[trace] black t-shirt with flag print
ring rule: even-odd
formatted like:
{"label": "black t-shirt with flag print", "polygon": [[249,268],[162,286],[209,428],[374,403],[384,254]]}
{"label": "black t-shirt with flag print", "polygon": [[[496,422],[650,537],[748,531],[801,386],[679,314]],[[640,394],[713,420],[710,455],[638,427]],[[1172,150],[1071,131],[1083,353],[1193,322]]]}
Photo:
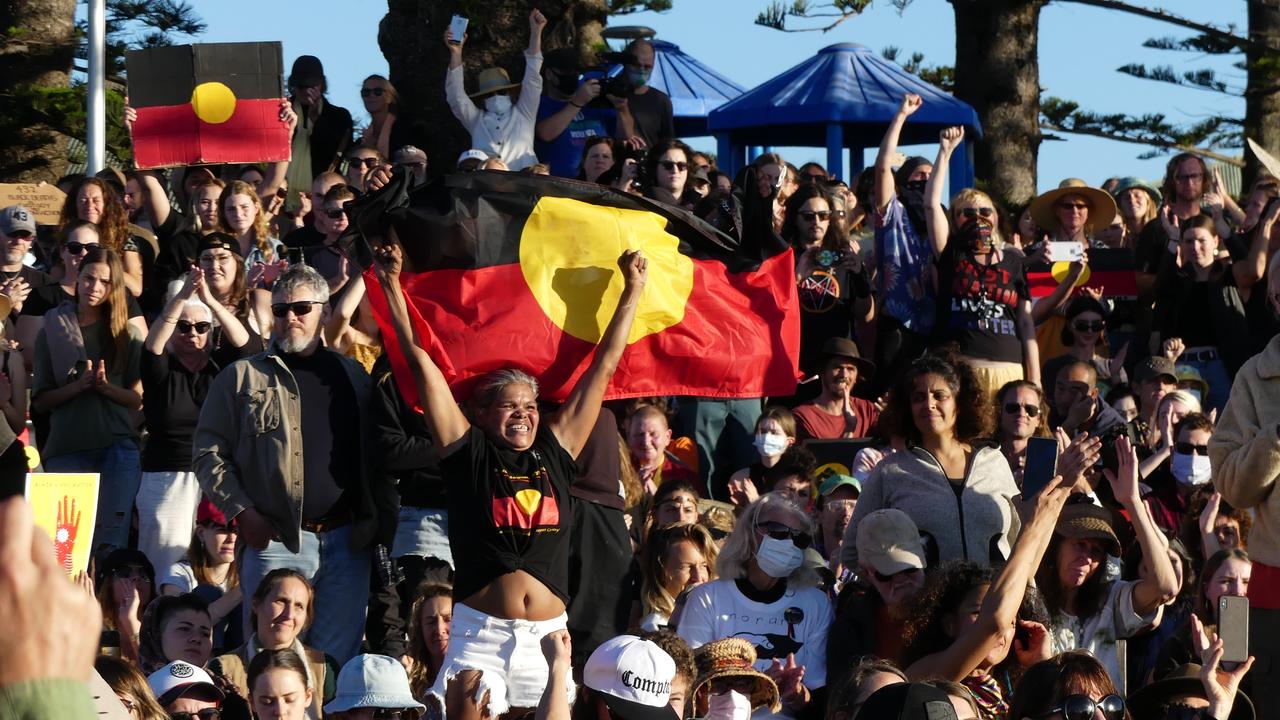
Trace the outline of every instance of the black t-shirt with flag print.
{"label": "black t-shirt with flag print", "polygon": [[1014,253],[1002,252],[998,262],[988,265],[980,263],[972,253],[962,250],[958,242],[952,241],[938,260],[938,308],[935,333],[939,342],[957,342],[961,353],[969,357],[998,362],[1023,363],[1023,350],[1017,327],[1017,315],[1021,302],[1031,299],[1021,256]]}
{"label": "black t-shirt with flag print", "polygon": [[454,596],[461,601],[471,596],[502,575],[522,569],[543,583],[563,601],[568,602],[568,566],[571,513],[569,487],[577,472],[575,462],[546,425],[540,426],[531,449],[522,452],[499,447],[474,425],[468,430],[461,446],[440,461],[442,475],[449,480],[449,534],[456,570]]}

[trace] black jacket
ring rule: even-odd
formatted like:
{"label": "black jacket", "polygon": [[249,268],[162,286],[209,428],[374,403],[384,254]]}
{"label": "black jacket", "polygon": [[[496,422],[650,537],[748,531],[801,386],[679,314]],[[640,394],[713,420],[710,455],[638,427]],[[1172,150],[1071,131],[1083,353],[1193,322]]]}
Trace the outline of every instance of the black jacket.
{"label": "black jacket", "polygon": [[447,488],[438,465],[439,457],[422,416],[409,407],[403,398],[391,372],[385,353],[375,364],[373,371],[375,390],[371,404],[376,442],[376,450],[380,471],[397,479],[401,506],[447,508]]}

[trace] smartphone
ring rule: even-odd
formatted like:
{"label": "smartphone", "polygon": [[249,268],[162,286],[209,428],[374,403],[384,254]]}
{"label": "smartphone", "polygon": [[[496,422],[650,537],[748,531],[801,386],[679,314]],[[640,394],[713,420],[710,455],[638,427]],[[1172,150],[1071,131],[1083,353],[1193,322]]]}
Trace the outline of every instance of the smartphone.
{"label": "smartphone", "polygon": [[304,260],[302,247],[292,247],[287,249],[287,260],[289,265],[298,265],[303,264]]}
{"label": "smartphone", "polygon": [[1050,437],[1033,437],[1028,440],[1022,483],[1022,497],[1027,500],[1035,497],[1052,479],[1056,474],[1058,451],[1057,439]]}
{"label": "smartphone", "polygon": [[1223,642],[1223,656],[1220,663],[1224,670],[1230,670],[1247,660],[1249,653],[1249,601],[1247,597],[1237,596],[1221,596],[1218,605],[1218,634]]}
{"label": "smartphone", "polygon": [[462,40],[465,34],[469,22],[468,18],[461,16],[455,15],[451,17],[450,28],[453,37],[452,44],[459,44]]}
{"label": "smartphone", "polygon": [[1052,241],[1048,243],[1048,258],[1054,262],[1078,262],[1082,260],[1083,256],[1083,247],[1080,242],[1068,241]]}

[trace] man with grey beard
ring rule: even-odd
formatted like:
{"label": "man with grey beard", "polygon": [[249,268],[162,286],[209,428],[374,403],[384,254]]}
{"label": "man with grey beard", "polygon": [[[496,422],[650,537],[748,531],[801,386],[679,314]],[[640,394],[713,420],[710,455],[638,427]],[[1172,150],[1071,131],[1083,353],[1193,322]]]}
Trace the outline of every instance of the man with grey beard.
{"label": "man with grey beard", "polygon": [[359,652],[367,601],[371,551],[378,525],[375,502],[384,503],[391,488],[373,468],[369,410],[371,380],[360,365],[321,345],[321,332],[330,311],[328,284],[314,268],[299,264],[282,273],[272,291],[273,334],[269,349],[229,365],[211,385],[194,438],[194,469],[207,496],[236,524],[244,550],[238,569],[243,596],[252,597],[263,577],[273,570],[286,567],[300,570],[315,586],[308,644],[344,662]]}

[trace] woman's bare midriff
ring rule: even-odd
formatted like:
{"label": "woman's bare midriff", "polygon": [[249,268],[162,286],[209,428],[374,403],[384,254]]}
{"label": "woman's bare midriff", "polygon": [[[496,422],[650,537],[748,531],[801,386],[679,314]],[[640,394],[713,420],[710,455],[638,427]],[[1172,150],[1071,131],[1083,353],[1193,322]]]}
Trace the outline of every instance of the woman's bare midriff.
{"label": "woman's bare midriff", "polygon": [[565,613],[565,604],[546,585],[525,571],[519,570],[497,577],[480,591],[460,601],[475,610],[497,618],[517,620],[544,621],[556,618]]}

